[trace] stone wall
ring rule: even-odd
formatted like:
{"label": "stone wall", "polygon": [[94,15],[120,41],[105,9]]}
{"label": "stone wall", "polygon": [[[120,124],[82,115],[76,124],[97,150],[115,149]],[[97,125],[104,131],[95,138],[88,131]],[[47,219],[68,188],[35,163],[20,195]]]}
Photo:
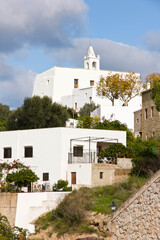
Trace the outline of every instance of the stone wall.
{"label": "stone wall", "polygon": [[[160,112],[157,111],[154,103],[150,97],[151,90],[147,90],[143,92],[142,93],[142,137],[144,140],[149,138],[152,137],[156,137],[160,136]],[[147,117],[146,115],[147,113]]]}
{"label": "stone wall", "polygon": [[92,164],[92,187],[98,186],[111,185],[114,183],[124,181],[128,178],[128,174],[130,173],[130,169],[122,169],[117,166],[118,165],[111,164],[107,164],[101,163],[103,164]]}
{"label": "stone wall", "polygon": [[140,190],[130,198],[113,214],[108,222],[107,227],[112,235],[111,240],[119,240],[124,239],[131,240],[129,239],[143,240],[160,239],[160,171],[158,171],[146,184],[142,186]]}
{"label": "stone wall", "polygon": [[99,164],[92,164],[92,187],[99,186],[109,185],[113,184],[114,180],[114,176],[115,170],[117,167],[116,165],[107,164],[103,163],[105,164],[97,163]]}
{"label": "stone wall", "polygon": [[130,158],[117,158],[117,166],[122,169],[131,169],[132,167],[132,159]]}
{"label": "stone wall", "polygon": [[135,111],[134,114],[134,133],[135,137],[141,136],[142,130],[142,108],[141,110]]}
{"label": "stone wall", "polygon": [[129,178],[130,169],[115,169],[114,176],[114,183],[117,183],[122,182],[126,180],[127,180],[128,176]]}
{"label": "stone wall", "polygon": [[12,227],[13,226],[15,225],[16,210],[17,206],[17,193],[0,193],[0,212],[1,214],[6,216],[8,219]]}

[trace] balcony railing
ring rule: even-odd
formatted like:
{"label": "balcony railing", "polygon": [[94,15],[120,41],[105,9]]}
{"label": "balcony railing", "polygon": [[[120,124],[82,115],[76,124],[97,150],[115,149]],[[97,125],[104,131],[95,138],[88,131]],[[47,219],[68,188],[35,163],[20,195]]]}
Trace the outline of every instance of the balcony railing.
{"label": "balcony railing", "polygon": [[68,162],[69,164],[76,163],[95,163],[96,155],[95,151],[92,151],[88,152],[83,152],[83,156],[82,157],[74,156],[73,157],[73,153],[68,153]]}

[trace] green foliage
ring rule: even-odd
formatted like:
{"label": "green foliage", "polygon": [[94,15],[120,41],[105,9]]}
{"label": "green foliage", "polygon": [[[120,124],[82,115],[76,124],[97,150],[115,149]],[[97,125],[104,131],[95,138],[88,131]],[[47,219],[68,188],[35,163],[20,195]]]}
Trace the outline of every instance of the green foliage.
{"label": "green foliage", "polygon": [[76,127],[79,128],[91,128],[92,120],[93,119],[89,116],[86,116],[78,118],[78,122]]}
{"label": "green foliage", "polygon": [[12,188],[10,184],[6,182],[6,177],[10,172],[20,169],[28,169],[28,167],[26,166],[18,160],[14,160],[13,162],[9,161],[4,161],[0,160],[0,177],[1,185],[0,190],[3,192],[12,192],[13,189]]}
{"label": "green foliage", "polygon": [[68,118],[68,114],[66,108],[56,103],[52,103],[52,100],[46,96],[42,98],[38,97],[39,96],[35,96],[31,98],[25,98],[24,103],[21,107],[14,111],[12,111],[8,118],[7,123],[7,130],[28,129],[43,128],[56,127],[65,126],[65,123]]}
{"label": "green foliage", "polygon": [[77,126],[75,127],[80,128],[94,128],[96,125],[97,124],[99,123],[100,119],[98,116],[91,117],[89,116],[82,116],[84,117],[79,117],[78,120]]}
{"label": "green foliage", "polygon": [[4,105],[0,103],[0,123],[2,121],[6,121],[10,112],[9,106],[5,105]]}
{"label": "green foliage", "polygon": [[155,104],[157,111],[160,111],[160,79],[158,82],[154,82],[153,85],[153,87],[151,91],[151,96],[152,100],[156,103]]}
{"label": "green foliage", "polygon": [[68,183],[68,181],[63,180],[59,179],[61,180],[58,180],[57,184],[54,184],[53,189],[53,191],[58,191],[59,190],[66,191],[70,191],[73,189],[71,187],[67,187]]}
{"label": "green foliage", "polygon": [[6,129],[6,122],[10,112],[9,106],[5,105],[2,105],[0,102],[0,131],[5,131]]}
{"label": "green foliage", "polygon": [[128,148],[121,144],[112,144],[107,148],[105,149],[100,152],[100,158],[111,157],[113,159],[118,158],[116,157],[122,158],[126,157],[127,158],[131,158],[133,153],[133,149],[132,148]]}
{"label": "green foliage", "polygon": [[122,183],[111,185],[113,186],[107,186],[91,188],[82,188],[78,190],[75,190],[64,198],[62,202],[57,206],[57,208],[48,213],[44,216],[40,218],[36,222],[36,229],[40,229],[44,226],[46,222],[53,226],[54,231],[55,231],[60,235],[67,233],[79,232],[84,233],[82,232],[90,233],[95,230],[89,226],[87,221],[85,212],[91,210],[99,213],[107,214],[111,213],[110,205],[114,200],[118,207],[125,201],[135,192],[136,192],[138,188],[142,186],[146,180],[145,178],[135,177],[137,176],[132,176],[126,181]]}
{"label": "green foliage", "polygon": [[27,231],[21,228],[16,227],[12,228],[9,223],[8,219],[4,216],[0,214],[0,239],[3,240],[24,240],[28,239],[26,237]]}
{"label": "green foliage", "polygon": [[6,121],[4,120],[2,121],[0,121],[0,131],[6,131]]}
{"label": "green foliage", "polygon": [[151,85],[151,95],[150,95],[152,100],[156,103],[155,104],[157,111],[160,111],[160,73],[154,73],[147,75],[146,80],[147,83],[148,81]]}
{"label": "green foliage", "polygon": [[34,172],[30,169],[21,169],[21,170],[7,174],[6,180],[9,184],[10,183],[14,182],[17,187],[21,189],[22,186],[26,186],[25,187],[29,185],[30,183],[35,182],[39,179]]}
{"label": "green foliage", "polygon": [[97,105],[93,102],[89,103],[91,104],[87,103],[81,108],[80,109],[79,113],[80,117],[89,116],[90,116],[91,112],[93,112],[95,109],[99,107],[99,105]]}
{"label": "green foliage", "polygon": [[152,148],[145,148],[147,149],[142,149],[139,153],[134,156],[132,160],[133,166],[132,170],[132,174],[137,174],[135,175],[147,177],[153,175],[154,173],[160,169],[160,155],[154,153]]}
{"label": "green foliage", "polygon": [[93,127],[96,129],[112,130],[126,131],[127,133],[127,146],[130,143],[132,143],[134,138],[133,139],[133,135],[131,131],[127,128],[126,124],[122,124],[120,121],[116,120],[113,121],[109,120],[103,119],[103,121],[98,123]]}
{"label": "green foliage", "polygon": [[67,112],[68,112],[69,118],[77,119],[78,117],[78,115],[76,111],[72,108],[66,108]]}

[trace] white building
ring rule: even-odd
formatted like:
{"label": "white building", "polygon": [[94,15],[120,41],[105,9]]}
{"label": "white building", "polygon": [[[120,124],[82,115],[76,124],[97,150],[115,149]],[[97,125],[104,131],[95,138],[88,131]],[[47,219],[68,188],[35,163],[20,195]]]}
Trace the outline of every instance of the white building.
{"label": "white building", "polygon": [[[96,57],[94,52],[92,46],[90,46],[88,52],[88,56],[84,58],[84,68],[55,67],[48,70],[40,74],[38,74],[35,80],[33,92],[33,95],[37,95],[42,97],[45,96],[51,97],[53,102],[58,102],[65,106],[65,105],[71,108],[78,110],[83,107],[85,103],[90,103],[91,100],[97,104],[106,106],[110,106],[112,105],[111,101],[105,98],[103,99],[96,95],[96,85],[101,77],[105,77],[112,72],[112,74],[117,74],[115,73],[121,74],[125,76],[128,72],[111,71],[105,70],[100,70],[100,59],[99,55]],[[137,96],[129,102],[129,107],[136,106],[136,110],[141,109],[141,97]],[[115,99],[115,106],[122,106],[124,102]],[[140,78],[140,73],[135,74]]]}
{"label": "white building", "polygon": [[0,132],[0,159],[7,161],[20,159],[21,162],[28,166],[40,177],[39,184],[45,183],[46,185],[50,186],[57,182],[60,179],[68,180],[70,184],[80,184],[91,185],[91,165],[97,162],[97,155],[100,150],[112,143],[121,143],[126,146],[126,131],[95,130],[91,129],[60,128],[49,128],[45,129],[38,129],[26,130],[12,131]]}
{"label": "white building", "polygon": [[138,108],[137,107],[136,105],[134,106],[107,106],[101,105],[100,107],[94,110],[91,114],[92,117],[97,115],[102,119],[104,118],[112,121],[117,120],[118,120],[122,123],[127,125],[127,127],[133,131],[134,127],[134,109]]}

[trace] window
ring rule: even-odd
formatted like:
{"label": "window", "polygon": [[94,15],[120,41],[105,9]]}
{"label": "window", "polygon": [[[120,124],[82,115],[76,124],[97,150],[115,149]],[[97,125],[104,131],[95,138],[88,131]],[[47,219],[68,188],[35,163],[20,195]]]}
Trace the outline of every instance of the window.
{"label": "window", "polygon": [[146,120],[148,116],[147,115],[147,109],[145,109],[145,118]]}
{"label": "window", "polygon": [[137,117],[136,122],[138,125],[139,123],[139,119]]}
{"label": "window", "polygon": [[74,146],[73,149],[73,156],[78,157],[83,157],[83,146]]}
{"label": "window", "polygon": [[24,157],[26,158],[33,157],[33,147],[31,146],[27,146],[25,147],[24,148]]}
{"label": "window", "polygon": [[94,80],[90,80],[90,86],[94,86]]}
{"label": "window", "polygon": [[11,158],[12,156],[12,151],[11,147],[7,147],[9,148],[4,148],[4,158]]}
{"label": "window", "polygon": [[155,135],[155,134],[156,133],[152,132],[152,136],[154,139]]}
{"label": "window", "polygon": [[49,173],[43,173],[43,181],[49,181]]}
{"label": "window", "polygon": [[49,80],[47,80],[47,85],[49,85]]}
{"label": "window", "polygon": [[100,172],[100,179],[103,179],[103,172]]}
{"label": "window", "polygon": [[154,108],[152,105],[151,110],[151,118],[153,118],[154,114],[154,110],[153,112]]}
{"label": "window", "polygon": [[74,88],[78,88],[78,79],[74,79]]}

